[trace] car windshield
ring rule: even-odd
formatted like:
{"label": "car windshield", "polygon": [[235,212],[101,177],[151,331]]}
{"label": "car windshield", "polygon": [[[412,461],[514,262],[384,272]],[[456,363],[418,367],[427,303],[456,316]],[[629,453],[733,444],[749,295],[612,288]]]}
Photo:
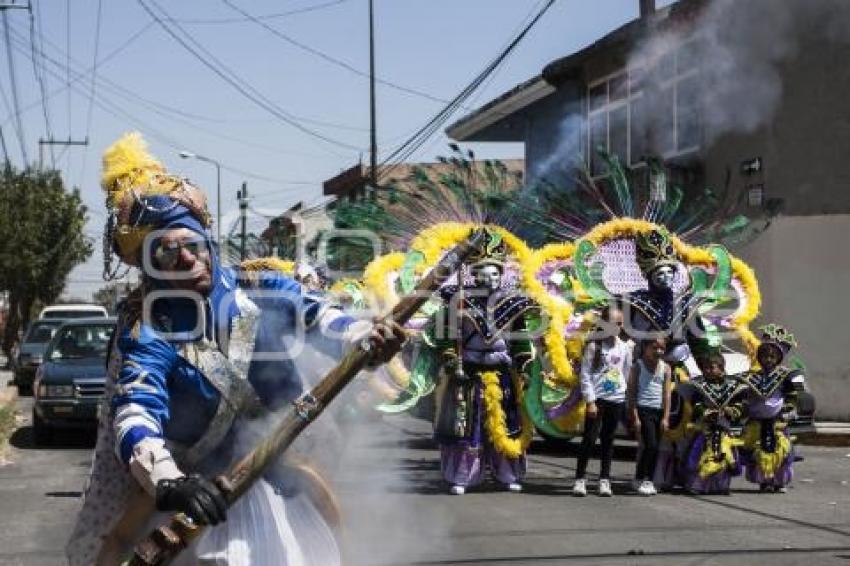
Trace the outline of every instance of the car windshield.
{"label": "car windshield", "polygon": [[51,344],[48,356],[51,361],[56,361],[86,359],[96,359],[105,360],[110,337],[114,329],[114,325],[110,324],[95,325],[90,323],[89,325],[67,325],[61,328]]}
{"label": "car windshield", "polygon": [[26,343],[46,343],[50,341],[57,329],[62,324],[62,320],[57,320],[53,321],[41,321],[33,323],[24,341]]}

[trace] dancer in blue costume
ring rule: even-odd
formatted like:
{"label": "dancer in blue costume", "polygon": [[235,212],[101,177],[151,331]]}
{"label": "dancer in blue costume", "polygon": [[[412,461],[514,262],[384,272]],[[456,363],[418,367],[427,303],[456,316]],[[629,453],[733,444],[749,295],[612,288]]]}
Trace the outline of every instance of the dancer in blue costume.
{"label": "dancer in blue costume", "polygon": [[351,318],[334,307],[302,292],[299,284],[277,272],[241,274],[221,265],[209,234],[209,217],[203,192],[186,180],[169,174],[147,152],[138,134],[130,134],[108,149],[104,157],[104,187],[112,215],[107,239],[125,263],[143,268],[142,286],[122,305],[109,364],[105,410],[101,414],[95,458],[83,506],[67,550],[70,565],[119,564],[139,538],[170,513],[181,512],[199,524],[213,525],[200,540],[180,557],[178,564],[240,564],[329,565],[341,563],[331,515],[295,484],[291,469],[280,465],[227,510],[219,487],[209,480],[253,446],[251,419],[272,419],[271,412],[298,399],[314,376],[298,370],[300,355],[340,357],[346,349],[368,338],[377,364],[397,353],[405,336],[401,328]]}

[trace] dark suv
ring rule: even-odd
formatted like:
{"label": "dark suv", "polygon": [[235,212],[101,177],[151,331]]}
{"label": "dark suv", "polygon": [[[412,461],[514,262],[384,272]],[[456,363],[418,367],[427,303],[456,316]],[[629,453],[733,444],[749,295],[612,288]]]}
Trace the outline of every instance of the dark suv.
{"label": "dark suv", "polygon": [[17,354],[14,359],[14,382],[21,393],[30,392],[37,369],[42,364],[45,351],[55,332],[63,323],[64,319],[39,319],[30,324],[22,340]]}
{"label": "dark suv", "polygon": [[89,318],[65,321],[55,333],[45,352],[44,361],[37,373],[34,385],[33,426],[36,445],[51,441],[53,430],[60,428],[93,428],[96,424],[100,405],[105,391],[106,365],[110,340],[116,324],[115,319],[105,318]]}

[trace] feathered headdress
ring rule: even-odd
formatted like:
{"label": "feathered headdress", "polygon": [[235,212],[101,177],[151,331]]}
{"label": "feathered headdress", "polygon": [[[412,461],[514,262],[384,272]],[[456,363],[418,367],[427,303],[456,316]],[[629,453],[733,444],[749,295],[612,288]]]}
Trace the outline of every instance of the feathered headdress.
{"label": "feathered headdress", "polygon": [[645,234],[640,234],[635,238],[636,254],[636,261],[642,273],[646,276],[659,267],[666,265],[675,267],[680,260],[675,251],[672,239],[669,233],[666,229],[660,228],[651,231]]}
{"label": "feathered headdress", "polygon": [[798,345],[794,335],[788,331],[784,326],[772,323],[759,328],[762,333],[762,345],[772,345],[776,347],[785,355]]}
{"label": "feathered headdress", "polygon": [[106,194],[106,206],[110,214],[106,228],[104,250],[107,276],[110,271],[110,248],[128,265],[139,266],[141,248],[145,238],[151,231],[166,224],[182,212],[194,218],[203,230],[209,228],[211,219],[203,192],[183,178],[167,174],[163,165],[148,152],[146,144],[138,132],[133,132],[124,135],[104,151],[101,184]]}

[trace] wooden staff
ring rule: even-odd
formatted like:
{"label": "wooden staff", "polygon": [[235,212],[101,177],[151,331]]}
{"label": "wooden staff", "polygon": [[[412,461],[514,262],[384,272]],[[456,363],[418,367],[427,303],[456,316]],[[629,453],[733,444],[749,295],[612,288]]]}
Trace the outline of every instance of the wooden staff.
{"label": "wooden staff", "polygon": [[[324,409],[359,372],[368,365],[371,355],[369,344],[364,342],[360,347],[348,353],[310,392],[303,395],[290,407],[274,431],[225,475],[216,478],[217,485],[222,489],[229,507],[252,486],[291,444],[295,439]],[[203,527],[194,523],[181,512],[173,516],[168,524],[157,528],[136,545],[133,556],[125,564],[132,566],[156,566],[168,564],[203,533]],[[402,299],[384,320],[402,325],[409,320],[451,274],[455,272],[465,259],[474,251],[482,247],[486,237],[484,230],[476,230],[469,238],[452,249],[417,286],[413,294]]]}

